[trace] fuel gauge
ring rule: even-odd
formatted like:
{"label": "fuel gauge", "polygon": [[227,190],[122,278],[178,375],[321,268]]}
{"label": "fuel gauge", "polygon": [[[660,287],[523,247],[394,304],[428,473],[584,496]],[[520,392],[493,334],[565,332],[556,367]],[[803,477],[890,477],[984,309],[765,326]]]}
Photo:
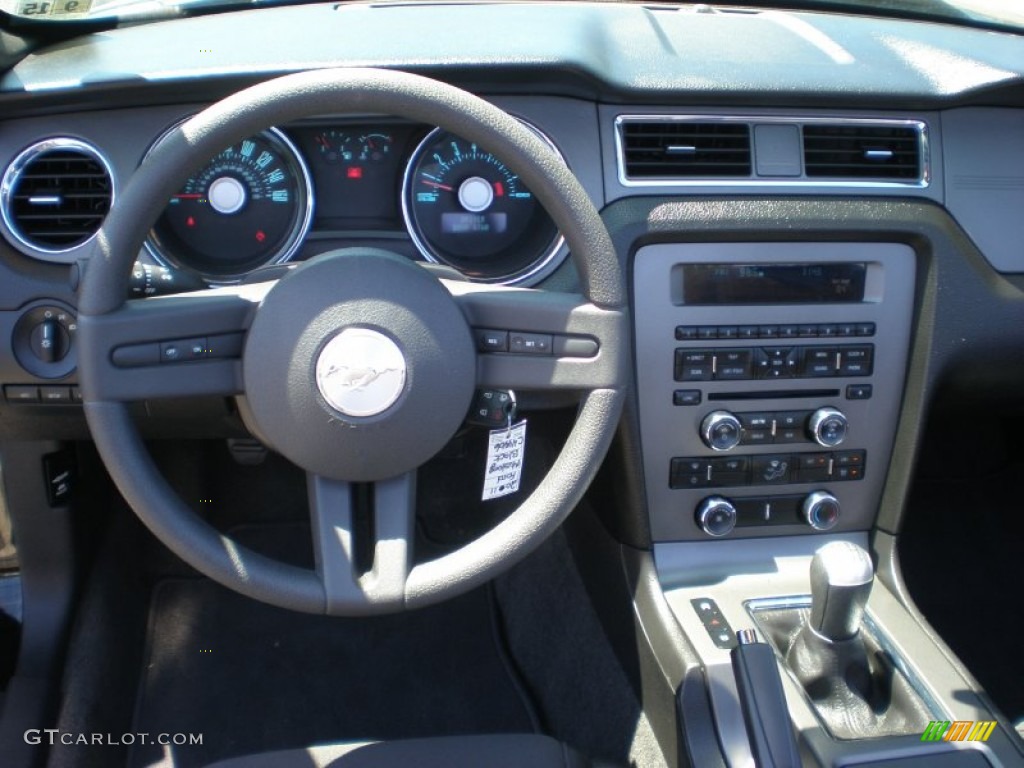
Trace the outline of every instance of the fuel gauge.
{"label": "fuel gauge", "polygon": [[[354,157],[354,142],[352,137],[344,131],[331,129],[318,132],[314,138],[320,159],[328,164],[351,163]],[[364,140],[360,139],[360,143]]]}

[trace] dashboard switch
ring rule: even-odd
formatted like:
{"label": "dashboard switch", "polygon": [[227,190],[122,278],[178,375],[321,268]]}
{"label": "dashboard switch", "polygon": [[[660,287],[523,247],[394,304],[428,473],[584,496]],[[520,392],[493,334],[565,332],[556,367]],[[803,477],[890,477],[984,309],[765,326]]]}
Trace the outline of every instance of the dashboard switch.
{"label": "dashboard switch", "polygon": [[14,403],[39,403],[39,388],[35,386],[21,385],[5,385],[4,390],[6,401]]}
{"label": "dashboard switch", "polygon": [[700,435],[705,444],[714,451],[727,451],[737,446],[740,442],[743,432],[742,426],[738,418],[733,414],[727,411],[713,411],[705,417],[700,428]]}
{"label": "dashboard switch", "polygon": [[38,324],[32,331],[30,335],[30,347],[34,355],[41,361],[45,363],[53,363],[63,358],[67,353],[69,345],[69,339],[67,333],[56,319],[50,318]]}
{"label": "dashboard switch", "polygon": [[812,414],[808,422],[808,433],[813,440],[824,447],[835,447],[843,442],[847,434],[849,425],[846,416],[840,411],[831,407],[825,407],[819,409]]}
{"label": "dashboard switch", "polygon": [[488,329],[476,329],[475,333],[478,350],[484,352],[503,352],[508,351],[508,339],[509,335],[507,331]]}
{"label": "dashboard switch", "polygon": [[805,520],[813,529],[820,531],[827,531],[834,527],[838,522],[840,514],[840,504],[837,498],[827,491],[816,491],[807,496],[802,506],[802,513]]}
{"label": "dashboard switch", "polygon": [[515,332],[511,332],[509,338],[509,351],[514,353],[540,355],[550,355],[552,350],[552,336],[549,334],[539,334]]}
{"label": "dashboard switch", "polygon": [[698,524],[705,533],[711,536],[720,537],[728,534],[734,529],[737,518],[737,511],[734,505],[726,498],[719,496],[712,496],[703,500],[698,507],[696,515]]}

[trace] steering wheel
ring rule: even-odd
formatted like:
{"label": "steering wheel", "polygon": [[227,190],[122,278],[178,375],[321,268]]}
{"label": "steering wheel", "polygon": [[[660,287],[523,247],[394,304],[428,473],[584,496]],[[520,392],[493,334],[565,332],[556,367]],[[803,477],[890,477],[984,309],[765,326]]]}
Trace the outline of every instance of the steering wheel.
{"label": "steering wheel", "polygon": [[[220,101],[173,130],[138,168],[101,229],[79,292],[79,373],[86,418],[101,457],[122,495],[149,529],[178,556],[211,579],[252,598],[292,610],[337,615],[367,615],[427,605],[471,589],[516,563],[553,532],[583,495],[611,441],[624,401],[630,355],[624,281],[607,229],[576,178],[542,141],[501,109],[454,87],[409,73],[355,68],[305,72],[264,82]],[[271,126],[318,114],[390,114],[441,127],[488,148],[522,178],[565,236],[581,277],[584,295],[506,288],[443,280],[408,259],[376,249],[347,249],[303,262],[276,281],[126,301],[129,274],[149,230],[193,169],[223,149]],[[252,551],[217,531],[180,499],[155,467],[130,417],[129,403],[143,398],[236,395],[245,424],[258,438],[306,471],[316,571],[284,564]],[[442,448],[462,425],[477,389],[554,390],[578,394],[580,409],[563,449],[538,487],[502,523],[448,555],[414,565],[415,471]],[[501,329],[548,334],[563,342],[550,356],[479,352],[473,329]],[[373,483],[372,567],[363,573],[355,566],[353,483]],[[187,362],[147,364],[143,352],[162,340],[207,339],[207,356]],[[587,340],[585,357],[570,356],[576,338]],[[342,367],[369,375],[350,377],[331,375]]]}

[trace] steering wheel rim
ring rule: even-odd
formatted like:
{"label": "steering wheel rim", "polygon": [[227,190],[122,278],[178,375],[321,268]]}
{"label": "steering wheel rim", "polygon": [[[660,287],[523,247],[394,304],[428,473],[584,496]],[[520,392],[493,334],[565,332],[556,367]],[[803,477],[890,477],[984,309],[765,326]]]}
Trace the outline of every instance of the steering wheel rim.
{"label": "steering wheel rim", "polygon": [[[437,602],[477,586],[520,560],[556,529],[583,495],[610,443],[623,405],[628,378],[629,341],[624,282],[616,254],[599,215],[577,180],[543,142],[502,110],[455,87],[413,74],[371,69],[335,69],[301,73],[267,81],[226,98],[174,129],[138,168],[102,227],[79,293],[79,366],[86,418],[100,454],[120,492],[147,527],[177,555],[210,578],[245,595],[281,607],[312,613],[359,615],[388,612]],[[184,297],[126,302],[128,277],[148,231],[192,169],[222,149],[269,126],[319,114],[388,113],[450,130],[489,149],[523,179],[564,235],[581,276],[584,297],[458,283],[445,286],[469,327],[510,327],[596,341],[597,351],[589,358],[511,359],[511,355],[477,355],[475,385],[534,385],[582,392],[577,419],[562,451],[537,489],[501,524],[450,554],[413,566],[410,533],[414,528],[415,468],[393,477],[374,477],[380,510],[372,571],[352,574],[352,547],[346,481],[311,472],[309,490],[317,568],[312,571],[280,563],[245,548],[220,533],[184,504],[154,466],[132,421],[127,401],[146,396],[145,382],[159,394],[237,394],[246,391],[242,360],[190,362],[202,376],[182,377],[172,370],[119,370],[114,350],[126,343],[180,328],[171,338],[238,328],[248,334],[263,309],[292,276],[262,290],[216,289]]]}

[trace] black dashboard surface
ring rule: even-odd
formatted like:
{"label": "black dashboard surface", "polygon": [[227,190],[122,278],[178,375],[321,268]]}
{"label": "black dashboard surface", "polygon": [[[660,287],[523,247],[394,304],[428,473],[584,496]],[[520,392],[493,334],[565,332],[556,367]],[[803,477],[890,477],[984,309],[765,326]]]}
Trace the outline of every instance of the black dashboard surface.
{"label": "black dashboard surface", "polygon": [[917,108],[967,101],[993,103],[1019,100],[1024,92],[1024,38],[950,25],[824,14],[727,9],[699,13],[700,6],[657,6],[573,3],[344,3],[268,9],[154,23],[86,36],[30,55],[0,79],[0,91],[8,94],[62,92],[78,85],[128,87],[214,78],[260,78],[303,69],[342,65],[396,67],[423,71],[479,89],[554,90],[571,87],[576,93],[633,101],[719,104],[858,106]]}

